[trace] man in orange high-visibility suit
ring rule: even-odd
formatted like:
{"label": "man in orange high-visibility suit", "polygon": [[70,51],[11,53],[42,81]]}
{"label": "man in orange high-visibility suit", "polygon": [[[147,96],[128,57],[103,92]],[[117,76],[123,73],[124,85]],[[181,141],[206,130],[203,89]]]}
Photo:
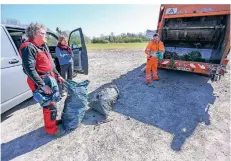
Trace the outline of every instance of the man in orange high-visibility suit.
{"label": "man in orange high-visibility suit", "polygon": [[149,83],[152,81],[151,71],[152,69],[153,74],[153,78],[154,80],[158,80],[158,57],[157,53],[163,55],[163,54],[165,51],[163,43],[159,39],[159,33],[158,35],[157,33],[153,35],[153,39],[147,46],[145,50],[145,54],[147,54],[147,58],[146,71],[146,82]]}

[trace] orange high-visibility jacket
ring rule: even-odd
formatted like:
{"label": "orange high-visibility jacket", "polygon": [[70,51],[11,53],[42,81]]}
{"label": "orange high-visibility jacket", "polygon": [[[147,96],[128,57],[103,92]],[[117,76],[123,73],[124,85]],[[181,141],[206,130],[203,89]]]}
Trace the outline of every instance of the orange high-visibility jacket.
{"label": "orange high-visibility jacket", "polygon": [[160,51],[161,52],[165,52],[164,45],[162,41],[160,41],[157,43],[156,43],[153,41],[149,42],[149,43],[146,48],[145,51],[146,54],[149,54],[149,50],[151,52],[156,52]]}

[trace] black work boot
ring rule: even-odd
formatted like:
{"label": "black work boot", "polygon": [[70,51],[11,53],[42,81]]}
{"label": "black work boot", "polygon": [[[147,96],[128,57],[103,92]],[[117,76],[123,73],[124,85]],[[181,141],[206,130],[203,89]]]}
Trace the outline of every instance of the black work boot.
{"label": "black work boot", "polygon": [[66,131],[64,130],[62,126],[58,126],[58,129],[56,133],[52,135],[56,137],[61,137],[65,135]]}
{"label": "black work boot", "polygon": [[61,125],[62,124],[62,120],[60,119],[58,120],[56,120],[56,125]]}

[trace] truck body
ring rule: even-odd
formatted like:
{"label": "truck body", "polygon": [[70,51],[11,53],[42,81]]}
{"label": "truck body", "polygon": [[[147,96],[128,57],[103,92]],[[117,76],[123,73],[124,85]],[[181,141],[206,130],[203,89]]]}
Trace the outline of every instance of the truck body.
{"label": "truck body", "polygon": [[206,4],[191,5],[185,4],[167,4],[165,5],[161,5],[160,9],[158,22],[157,27],[157,31],[159,35],[165,46],[164,59],[160,61],[159,66],[161,68],[184,71],[203,74],[211,76],[212,80],[219,80],[221,75],[225,74],[226,67],[228,63],[228,56],[230,49],[230,5]]}

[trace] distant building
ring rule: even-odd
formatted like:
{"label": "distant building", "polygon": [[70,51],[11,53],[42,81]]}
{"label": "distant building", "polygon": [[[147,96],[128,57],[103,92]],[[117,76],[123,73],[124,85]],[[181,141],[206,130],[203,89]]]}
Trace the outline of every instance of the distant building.
{"label": "distant building", "polygon": [[146,33],[146,38],[152,39],[154,34],[156,33],[156,30],[147,30]]}

